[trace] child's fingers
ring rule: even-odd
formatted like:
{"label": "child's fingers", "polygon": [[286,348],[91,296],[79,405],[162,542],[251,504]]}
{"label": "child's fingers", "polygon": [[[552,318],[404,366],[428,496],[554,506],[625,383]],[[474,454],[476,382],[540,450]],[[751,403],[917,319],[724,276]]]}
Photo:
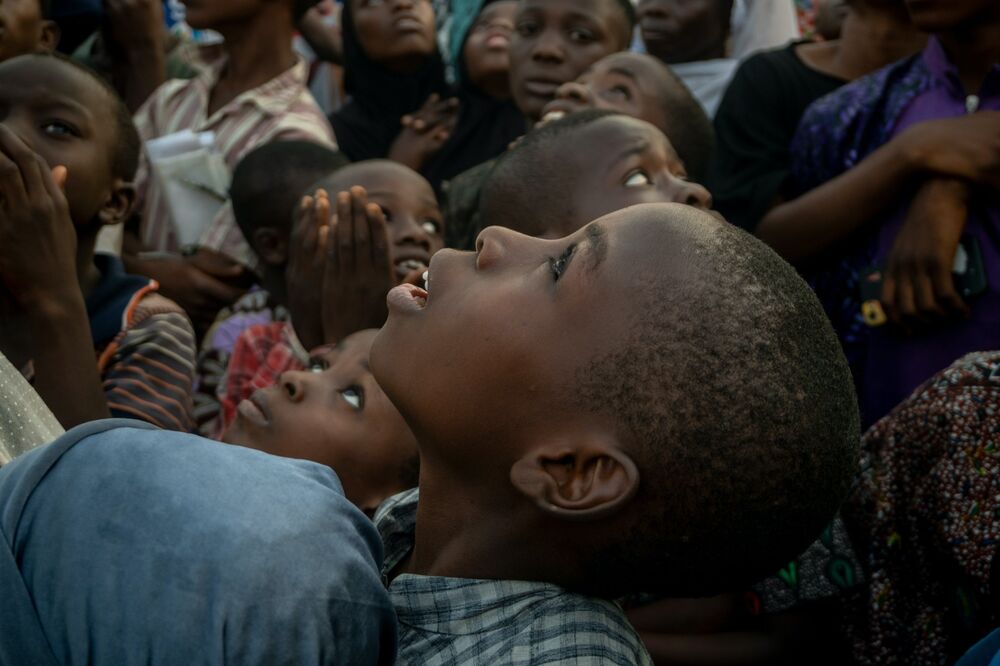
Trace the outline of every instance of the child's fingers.
{"label": "child's fingers", "polygon": [[[25,181],[24,167],[28,164],[25,145],[6,126],[0,125],[0,194],[9,207],[22,207],[26,205],[29,195],[29,190]],[[31,167],[36,169],[34,153],[31,153]]]}
{"label": "child's fingers", "polygon": [[[316,197],[314,211],[314,224],[312,226],[314,238],[318,239],[320,231],[324,229],[328,229],[330,223],[331,211],[331,205],[325,191],[321,191]],[[322,260],[326,248],[325,244],[321,244],[317,242],[314,250],[314,254],[317,259]]]}
{"label": "child's fingers", "polygon": [[370,240],[368,226],[367,211],[368,203],[366,190],[362,187],[356,186],[351,188],[352,208],[353,260],[355,270],[363,264],[370,262]]}
{"label": "child's fingers", "polygon": [[390,270],[390,264],[387,227],[384,214],[380,206],[375,203],[368,203],[365,211],[370,241],[370,260],[375,270],[382,274],[388,274]]}
{"label": "child's fingers", "polygon": [[354,270],[353,257],[353,244],[351,202],[351,193],[345,191],[337,194],[337,224],[334,230],[334,239],[330,246],[331,252],[335,254],[335,265],[338,275],[346,275]]}
{"label": "child's fingers", "polygon": [[51,170],[52,179],[60,190],[65,191],[65,187],[68,176],[68,168],[62,165],[58,165]]}
{"label": "child's fingers", "polygon": [[300,247],[307,254],[311,253],[315,247],[315,239],[313,234],[314,226],[312,223],[312,216],[313,198],[309,195],[302,197],[297,213],[295,223],[293,226],[291,238],[293,247]]}

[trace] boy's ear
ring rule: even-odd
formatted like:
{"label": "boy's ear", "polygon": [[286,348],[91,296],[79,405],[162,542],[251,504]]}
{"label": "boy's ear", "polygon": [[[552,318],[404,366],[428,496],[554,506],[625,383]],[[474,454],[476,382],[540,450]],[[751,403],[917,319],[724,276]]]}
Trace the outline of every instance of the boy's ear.
{"label": "boy's ear", "polygon": [[121,179],[116,179],[107,200],[97,215],[102,226],[122,224],[127,220],[132,211],[135,201],[136,193],[134,185],[126,182]]}
{"label": "boy's ear", "polygon": [[617,440],[592,432],[573,440],[562,440],[534,448],[512,466],[509,477],[513,486],[546,513],[559,519],[575,521],[590,521],[604,518],[620,510],[633,498],[639,487],[639,472],[632,458],[619,447]]}
{"label": "boy's ear", "polygon": [[61,36],[61,30],[54,21],[46,20],[42,22],[38,45],[40,50],[47,52],[52,52],[56,50]]}
{"label": "boy's ear", "polygon": [[273,227],[261,227],[254,231],[251,243],[255,252],[266,265],[278,267],[286,265],[288,258],[288,238]]}

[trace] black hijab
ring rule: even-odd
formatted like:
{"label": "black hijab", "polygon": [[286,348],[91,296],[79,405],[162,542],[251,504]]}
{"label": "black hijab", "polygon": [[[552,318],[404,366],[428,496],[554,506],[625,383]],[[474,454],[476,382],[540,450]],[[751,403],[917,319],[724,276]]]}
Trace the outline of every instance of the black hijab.
{"label": "black hijab", "polygon": [[[455,51],[459,79],[456,94],[461,104],[458,122],[450,137],[438,153],[428,160],[421,172],[439,193],[442,183],[505,152],[509,144],[527,131],[527,123],[523,113],[517,108],[512,99],[499,100],[478,89],[470,80],[464,54],[464,48],[474,22],[465,27],[464,34],[452,34],[452,40],[460,40],[461,47]],[[484,0],[478,13],[495,0]]]}
{"label": "black hijab", "polygon": [[342,27],[345,74],[345,88],[352,100],[330,118],[340,150],[353,162],[386,157],[393,141],[401,129],[400,121],[403,116],[418,109],[432,93],[448,96],[448,87],[445,81],[443,62],[437,48],[419,71],[411,74],[400,74],[392,72],[366,55],[358,40],[353,20],[352,0],[343,2]]}

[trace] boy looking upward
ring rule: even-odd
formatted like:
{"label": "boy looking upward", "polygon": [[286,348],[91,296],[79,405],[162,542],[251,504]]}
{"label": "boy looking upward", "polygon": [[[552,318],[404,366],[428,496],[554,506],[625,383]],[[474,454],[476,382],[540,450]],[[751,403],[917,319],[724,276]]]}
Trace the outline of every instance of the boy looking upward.
{"label": "boy looking upward", "polygon": [[702,186],[688,181],[685,167],[666,136],[650,123],[611,111],[589,110],[578,112],[534,130],[499,160],[484,190],[481,207],[484,224],[504,226],[532,236],[559,238],[571,234],[599,216],[640,203],[680,203],[707,210],[711,208],[711,196]]}
{"label": "boy looking upward", "polygon": [[613,110],[650,123],[660,129],[670,140],[684,164],[690,179],[696,182],[703,182],[714,144],[714,132],[711,123],[698,102],[680,79],[663,63],[645,54],[623,52],[609,55],[596,62],[574,81],[565,84],[557,90],[556,99],[543,108],[543,121],[555,120],[567,114],[590,108]]}
{"label": "boy looking upward", "polygon": [[[820,306],[793,269],[746,234],[687,205],[637,205],[600,219],[564,239],[543,241],[493,226],[481,233],[474,253],[439,251],[430,265],[426,290],[404,284],[389,293],[390,317],[372,346],[372,372],[417,436],[421,454],[420,491],[389,500],[375,516],[386,544],[385,569],[401,626],[401,662],[484,663],[488,654],[531,653],[532,664],[597,654],[614,663],[648,663],[638,640],[613,606],[592,597],[615,598],[636,590],[708,596],[771,572],[815,538],[840,503],[854,475],[858,445],[858,418],[849,372]],[[715,417],[721,403],[729,409],[726,420]],[[498,612],[509,603],[526,612]]]}
{"label": "boy looking upward", "polygon": [[90,71],[61,57],[29,54],[0,64],[0,140],[4,166],[0,197],[4,202],[0,223],[0,347],[17,368],[33,367],[35,388],[65,427],[111,415],[142,419],[166,428],[186,431],[191,427],[194,345],[191,324],[176,305],[158,294],[155,281],[126,274],[120,262],[112,256],[93,254],[97,235],[102,228],[122,223],[131,209],[135,192],[131,184],[138,158],[138,138],[125,105],[105,83]]}
{"label": "boy looking upward", "polygon": [[[376,516],[385,546],[384,570],[400,625],[399,663],[488,664],[505,654],[528,664],[587,662],[649,664],[648,656],[617,606],[603,599],[643,590],[700,596],[731,588],[774,569],[816,536],[838,507],[854,477],[858,447],[858,418],[849,372],[820,306],[794,270],[752,237],[689,206],[658,204],[633,207],[598,220],[565,239],[543,241],[494,227],[482,232],[475,253],[438,252],[428,270],[429,291],[405,284],[389,292],[389,320],[373,342],[372,372],[415,433],[421,454],[420,492],[402,493],[383,505]],[[286,462],[251,454],[235,456],[177,434],[107,425],[84,432],[104,486],[148,488],[148,470],[133,464],[109,464],[131,451],[178,451],[162,442],[186,440],[184,470],[201,481],[224,484],[228,508],[233,505],[232,474],[213,475],[224,456],[254,463],[254,481]],[[178,502],[157,502],[157,543],[171,543],[172,562],[188,560],[183,544],[196,543],[203,561],[215,563],[231,543],[261,543],[253,552],[285,554],[286,539],[257,541],[258,520],[227,520],[223,539],[212,539],[213,512],[196,513],[198,493],[182,493]],[[78,553],[76,570],[112,571],[130,581],[131,599],[155,618],[165,603],[147,582],[154,572],[126,555],[147,541],[142,531],[116,541],[114,566],[91,548]],[[173,624],[134,622],[135,616],[114,615],[111,628],[134,625],[129,640],[157,646]],[[295,556],[287,572],[324,571],[344,581],[321,548],[312,548]],[[314,500],[303,498],[295,535],[330,530]],[[239,590],[242,576],[254,583],[255,570],[215,568],[204,578]],[[20,479],[52,447],[0,471],[0,481]],[[76,576],[82,599],[101,592],[108,576]],[[62,486],[34,487],[32,505],[67,496]],[[34,527],[48,522],[23,520],[12,539],[25,544]],[[94,638],[92,651],[122,640],[112,630]],[[45,533],[34,540],[50,550],[67,537]],[[121,515],[122,529],[146,524],[147,516]],[[0,582],[24,581],[21,569],[8,565]],[[32,630],[39,619],[22,613],[13,617]],[[312,608],[293,611],[313,628]],[[256,603],[265,610],[281,600],[269,595]],[[216,646],[217,634],[206,634],[204,652]],[[196,542],[171,537],[201,534]]]}
{"label": "boy looking upward", "polygon": [[[257,145],[280,139],[302,139],[332,145],[334,139],[328,123],[306,87],[307,66],[292,50],[294,24],[315,0],[254,0],[250,2],[197,0],[187,3],[187,21],[195,29],[213,29],[224,35],[225,56],[203,75],[190,81],[170,81],[159,87],[136,115],[136,123],[143,141],[185,130],[216,132],[215,147],[232,171],[242,156]],[[130,270],[159,279],[165,293],[175,299],[192,315],[199,330],[207,328],[220,308],[234,301],[248,285],[246,266],[253,265],[252,252],[232,217],[231,207],[225,204],[213,221],[204,220],[206,229],[198,245],[202,252],[182,258],[162,192],[144,160],[136,181],[142,216],[138,234],[126,239],[124,255]],[[167,256],[141,254],[144,250],[173,253]]]}

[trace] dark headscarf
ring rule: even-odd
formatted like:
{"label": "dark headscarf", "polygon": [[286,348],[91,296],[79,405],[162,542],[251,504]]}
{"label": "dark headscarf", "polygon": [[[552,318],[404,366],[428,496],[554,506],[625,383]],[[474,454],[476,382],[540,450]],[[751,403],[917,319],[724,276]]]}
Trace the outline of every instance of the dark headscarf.
{"label": "dark headscarf", "polygon": [[[460,23],[450,36],[451,42],[460,46],[453,50],[458,74],[457,96],[461,104],[458,122],[451,136],[438,153],[425,164],[422,172],[437,192],[442,183],[503,153],[512,141],[523,135],[527,129],[525,117],[511,99],[499,100],[489,96],[472,84],[469,78],[464,53],[465,44],[475,19]],[[496,0],[483,0],[474,15],[477,19],[484,8]]]}
{"label": "dark headscarf", "polygon": [[433,92],[447,97],[448,87],[445,80],[443,60],[436,49],[419,71],[411,74],[399,74],[370,59],[364,52],[358,39],[353,21],[352,0],[343,2],[342,27],[346,90],[352,100],[330,118],[340,150],[352,161],[358,161],[386,157],[393,141],[401,129],[400,121],[403,116],[418,109]]}

